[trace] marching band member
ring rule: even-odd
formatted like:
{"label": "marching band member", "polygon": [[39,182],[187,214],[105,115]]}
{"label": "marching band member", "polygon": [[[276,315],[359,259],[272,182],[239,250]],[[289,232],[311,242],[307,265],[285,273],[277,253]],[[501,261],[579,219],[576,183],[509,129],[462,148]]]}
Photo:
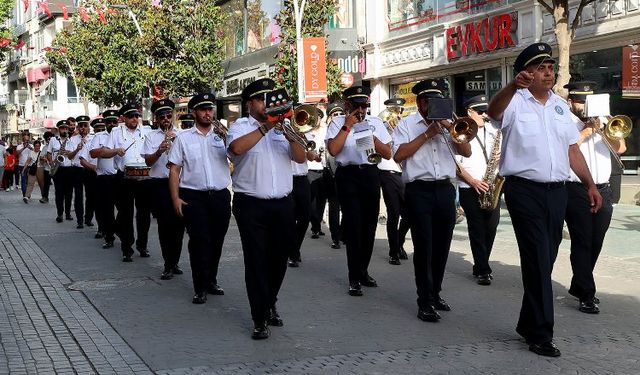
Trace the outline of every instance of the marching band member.
{"label": "marching band member", "polygon": [[101,219],[98,214],[97,205],[97,190],[98,192],[96,168],[97,170],[97,159],[90,156],[90,146],[95,134],[105,130],[105,124],[103,118],[98,118],[91,121],[90,125],[95,133],[86,135],[86,141],[79,154],[80,163],[83,168],[83,178],[84,188],[86,195],[86,207],[87,211],[84,217],[88,216],[90,206],[93,211],[85,222],[86,226],[93,226],[92,219],[95,212],[98,229],[94,238],[103,238],[102,232]]}
{"label": "marching band member", "polygon": [[[404,243],[406,235],[409,230],[409,225],[404,210],[404,184],[401,177],[402,173],[401,169],[397,163],[391,159],[387,160],[383,159],[378,165],[382,193],[387,215],[386,225],[386,229],[389,246],[389,264],[396,265],[400,265],[400,259],[408,259],[407,254],[402,246]],[[396,122],[401,120],[402,107],[407,101],[402,98],[390,98],[383,103],[389,108],[398,108]],[[385,121],[385,126],[390,134],[395,130]]]}
{"label": "marching band member", "polygon": [[560,351],[553,342],[554,310],[551,274],[562,237],[562,229],[567,203],[566,181],[570,178],[570,167],[586,186],[591,213],[598,212],[602,203],[602,198],[592,179],[578,145],[579,134],[571,117],[570,110],[566,102],[551,91],[555,82],[554,61],[551,56],[551,47],[545,43],[535,43],[522,50],[514,64],[516,78],[493,97],[488,108],[488,116],[498,122],[503,134],[500,173],[506,178],[504,186],[505,200],[513,225],[520,253],[524,293],[519,321],[516,330],[529,343],[529,350],[539,355],[555,357],[560,356]]}
{"label": "marching band member", "polygon": [[[101,153],[101,158],[113,158],[117,171],[115,182],[116,186],[116,193],[115,204],[118,211],[116,219],[117,233],[120,238],[123,257],[123,262],[132,262],[133,248],[134,241],[141,258],[151,256],[147,250],[148,234],[150,223],[150,212],[148,192],[144,189],[146,185],[141,184],[136,180],[124,178],[125,164],[138,160],[148,129],[143,127],[140,122],[141,115],[137,103],[128,103],[119,109],[119,114],[124,120],[124,126],[114,127],[110,134],[105,148]],[[134,238],[133,220],[134,216],[134,202],[136,210],[136,220],[137,242]]]}
{"label": "marching band member", "polygon": [[[478,124],[478,134],[475,139],[471,141],[471,157],[460,157],[458,175],[460,203],[464,210],[467,222],[470,245],[473,257],[473,275],[479,285],[490,285],[493,277],[489,261],[500,217],[500,200],[495,208],[490,210],[481,208],[479,199],[481,194],[487,192],[491,186],[483,178],[492,158],[499,157],[499,152],[496,156],[491,154],[495,148],[498,153],[500,145],[495,143],[498,132],[488,121],[486,113],[488,105],[486,95],[478,95],[467,100],[464,104],[468,115],[472,119]],[[494,159],[493,164],[497,163]]]}
{"label": "marching band member", "polygon": [[411,90],[416,96],[417,112],[400,121],[393,133],[394,159],[402,165],[405,195],[408,218],[411,223],[411,230],[414,247],[413,259],[418,298],[418,318],[424,321],[436,322],[441,318],[437,310],[448,311],[452,308],[440,295],[445,270],[455,223],[455,189],[451,181],[456,176],[456,163],[446,143],[452,146],[454,152],[467,157],[471,154],[470,145],[466,143],[454,143],[450,135],[441,130],[441,127],[450,128],[451,124],[445,120],[439,122],[429,121],[428,105],[430,98],[443,98],[443,81],[427,79],[419,82]]}
{"label": "marching band member", "polygon": [[178,119],[180,123],[180,129],[183,130],[189,129],[193,127],[194,123],[194,119],[193,115],[189,114],[182,114],[184,115],[180,115]]}
{"label": "marching band member", "polygon": [[596,287],[593,272],[599,255],[602,249],[603,242],[610,223],[613,211],[612,200],[612,191],[609,183],[612,167],[610,151],[604,142],[608,142],[616,153],[621,154],[627,150],[624,139],[620,140],[608,138],[605,132],[596,132],[595,127],[601,125],[598,120],[590,121],[585,112],[585,106],[586,96],[594,93],[596,82],[573,82],[563,86],[569,90],[568,101],[572,113],[571,117],[580,133],[580,137],[577,143],[581,152],[584,157],[592,177],[603,199],[602,209],[595,213],[590,212],[589,197],[588,192],[575,173],[571,172],[570,182],[567,186],[568,200],[565,218],[571,238],[571,253],[570,257],[573,274],[569,293],[579,299],[579,311],[586,313],[595,314],[599,313],[599,300],[595,297]]}
{"label": "marching band member", "polygon": [[248,85],[242,92],[242,97],[247,107],[249,116],[238,119],[230,129],[227,138],[228,153],[235,167],[232,177],[234,194],[233,203],[233,213],[238,225],[242,244],[245,267],[245,279],[254,327],[252,339],[266,339],[271,335],[267,325],[282,326],[283,322],[276,309],[277,296],[286,272],[288,253],[293,245],[294,211],[294,203],[291,194],[293,187],[291,160],[303,164],[306,160],[305,149],[300,145],[286,138],[276,123],[270,121],[266,113],[265,95],[273,90],[275,83],[272,79],[259,79]]}
{"label": "marching band member", "polygon": [[178,216],[182,217],[189,237],[188,247],[195,294],[192,300],[193,304],[204,304],[207,300],[207,293],[215,295],[223,295],[224,291],[218,284],[217,278],[218,268],[225,236],[228,228],[231,214],[229,185],[230,181],[229,166],[226,154],[224,135],[214,124],[214,113],[215,95],[210,93],[201,93],[192,97],[187,105],[195,119],[194,127],[180,132],[173,142],[169,156],[170,173],[169,178],[169,186],[174,209]]}
{"label": "marching band member", "polygon": [[346,116],[335,116],[327,129],[326,142],[329,153],[337,159],[336,181],[338,196],[343,215],[344,233],[346,237],[349,286],[348,293],[352,296],[363,296],[361,286],[376,287],[378,283],[368,274],[368,268],[372,254],[379,211],[380,189],[380,177],[376,165],[369,162],[369,157],[377,156],[387,159],[391,158],[391,149],[389,145],[391,137],[379,118],[366,115],[371,89],[361,86],[354,86],[344,91]]}
{"label": "marching band member", "polygon": [[74,193],[74,208],[76,215],[77,225],[77,229],[81,229],[84,227],[83,222],[88,226],[94,226],[91,222],[94,214],[93,197],[89,192],[87,196],[86,208],[84,202],[84,186],[90,183],[89,177],[81,163],[80,155],[83,148],[90,138],[88,138],[90,121],[89,116],[82,115],[76,118],[76,124],[77,134],[71,136],[70,142],[76,147],[75,154],[71,161],[71,182]]}
{"label": "marching band member", "polygon": [[173,127],[173,111],[175,107],[174,102],[168,99],[163,99],[153,103],[151,108],[154,118],[154,123],[158,128],[149,133],[145,140],[140,154],[145,158],[146,164],[151,167],[149,174],[151,178],[152,209],[154,210],[158,225],[158,235],[164,263],[164,269],[160,277],[163,280],[168,280],[175,276],[183,273],[178,264],[180,259],[184,232],[184,223],[173,208],[169,184],[169,171],[168,164],[170,147],[179,130]]}
{"label": "marching band member", "polygon": [[[291,161],[293,177],[293,183],[292,196],[294,203],[294,234],[293,245],[289,254],[288,267],[298,267],[301,260],[301,255],[300,251],[309,223],[311,203],[310,192],[310,185],[308,177],[308,167],[307,163],[299,163]],[[307,159],[311,160],[315,159],[317,154],[312,150],[307,153]]]}
{"label": "marching band member", "polygon": [[[72,163],[69,157],[73,149],[69,136],[69,122],[66,120],[59,120],[56,125],[58,129],[59,137],[52,138],[48,146],[47,155],[48,160],[51,165],[59,165],[53,177],[55,189],[55,198],[57,214],[56,222],[61,223],[63,220],[62,216],[64,211],[67,220],[73,220],[70,213],[71,209],[72,191],[70,168]],[[56,161],[60,155],[62,162]]]}
{"label": "marching band member", "polygon": [[[117,171],[113,157],[103,157],[102,153],[107,150],[107,146],[110,134],[118,123],[118,110],[107,110],[102,113],[103,120],[107,129],[96,132],[89,146],[89,156],[96,159],[96,174],[97,194],[100,198],[97,200],[96,211],[100,228],[104,237],[105,241],[101,248],[108,249],[114,246],[116,227],[114,212],[117,184]],[[93,124],[99,130],[98,123]]]}

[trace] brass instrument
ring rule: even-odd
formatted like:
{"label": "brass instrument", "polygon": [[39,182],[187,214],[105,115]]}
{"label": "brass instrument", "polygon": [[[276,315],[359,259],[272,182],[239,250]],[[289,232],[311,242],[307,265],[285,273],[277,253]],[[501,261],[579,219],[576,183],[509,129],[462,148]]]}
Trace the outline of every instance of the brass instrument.
{"label": "brass instrument", "polygon": [[218,119],[214,118],[212,120],[212,125],[214,129],[214,133],[215,131],[226,143],[227,133],[228,135],[228,130]]}
{"label": "brass instrument", "polygon": [[[56,174],[60,166],[64,161],[64,155],[62,154],[65,150],[66,145],[69,139],[69,137],[67,137],[64,141],[60,143],[61,145],[55,158],[51,166],[50,167],[50,175],[53,176]],[[57,138],[58,140],[59,142],[59,138]]]}
{"label": "brass instrument", "polygon": [[387,123],[391,131],[395,129],[401,117],[402,107],[393,106],[395,107],[389,107],[380,112],[378,116],[384,123]]}
{"label": "brass instrument", "polygon": [[167,148],[164,153],[168,155],[172,146],[173,140],[174,140],[176,136],[175,135],[171,135],[172,129],[170,126],[168,129],[164,131],[165,136],[164,141],[168,143]]}
{"label": "brass instrument", "polygon": [[[303,133],[300,132],[295,124],[292,124],[292,120],[285,118],[284,120],[276,124],[275,128],[283,132],[287,138],[292,140],[292,141],[301,145],[306,151],[310,151],[315,150],[316,146],[315,141],[307,140]],[[314,128],[310,128],[308,131],[312,130]]]}
{"label": "brass instrument", "polygon": [[[468,143],[476,137],[478,130],[477,122],[469,117],[459,117],[454,113],[452,113],[453,122],[449,131],[449,133],[453,141],[458,144],[463,144]],[[431,126],[438,126],[438,127],[453,160],[456,166],[456,170],[460,172],[460,167],[455,157],[455,155],[449,143],[446,139],[446,134],[443,127],[439,123],[435,123]],[[423,117],[425,123],[428,123],[429,119]],[[422,114],[418,111],[422,115]]]}
{"label": "brass instrument", "polygon": [[[633,127],[631,119],[627,116],[623,115],[618,115],[613,117],[607,115],[608,122],[605,127],[603,132],[600,128],[600,122],[596,121],[595,125],[593,128],[596,133],[599,134],[604,144],[607,148],[614,159],[620,167],[620,168],[624,170],[624,165],[619,155],[613,148],[607,138],[620,141],[629,136],[631,133]],[[597,120],[596,118],[591,120]]]}
{"label": "brass instrument", "polygon": [[319,126],[319,121],[318,110],[315,106],[306,104],[305,105],[301,105],[295,108],[292,120],[293,124],[297,129],[301,133],[306,133],[315,129]]}
{"label": "brass instrument", "polygon": [[497,174],[497,170],[500,158],[501,135],[501,131],[498,131],[492,149],[490,158],[487,163],[487,167],[483,177],[483,181],[488,184],[489,187],[487,191],[479,195],[480,208],[487,210],[493,210],[497,207],[500,197],[500,195],[505,178]]}
{"label": "brass instrument", "polygon": [[[365,152],[367,157],[367,161],[371,164],[378,164],[382,161],[382,156],[375,150],[375,146],[374,144],[373,148],[367,149]],[[369,122],[366,118],[366,113],[357,111],[355,115],[358,121],[358,123],[365,122]]]}

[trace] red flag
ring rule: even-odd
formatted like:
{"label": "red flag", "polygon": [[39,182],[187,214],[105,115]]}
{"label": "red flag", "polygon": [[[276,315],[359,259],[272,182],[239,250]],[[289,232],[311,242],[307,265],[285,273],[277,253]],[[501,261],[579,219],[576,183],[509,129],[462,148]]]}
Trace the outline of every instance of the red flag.
{"label": "red flag", "polygon": [[37,13],[40,13],[41,11],[45,13],[50,17],[52,16],[49,6],[46,0],[44,1],[39,1],[38,4]]}
{"label": "red flag", "polygon": [[16,49],[16,50],[21,48],[26,44],[24,40],[20,40],[20,41],[12,47],[15,49]]}
{"label": "red flag", "polygon": [[42,51],[47,52],[49,52],[53,50],[53,48],[51,47],[46,47],[42,49]]}
{"label": "red flag", "polygon": [[101,9],[98,9],[96,10],[99,16],[99,19],[101,23],[106,24],[106,16],[105,12]]}
{"label": "red flag", "polygon": [[10,44],[11,40],[7,38],[3,37],[1,38],[0,39],[0,48],[2,48],[6,47]]}
{"label": "red flag", "polygon": [[68,20],[69,19],[68,10],[67,6],[65,4],[59,3],[58,5],[61,10],[63,13],[63,18],[64,20]]}
{"label": "red flag", "polygon": [[89,22],[90,21],[90,17],[85,7],[78,7],[78,11],[82,20],[85,22]]}
{"label": "red flag", "polygon": [[29,0],[22,0],[24,7],[25,13],[28,9],[29,5]]}

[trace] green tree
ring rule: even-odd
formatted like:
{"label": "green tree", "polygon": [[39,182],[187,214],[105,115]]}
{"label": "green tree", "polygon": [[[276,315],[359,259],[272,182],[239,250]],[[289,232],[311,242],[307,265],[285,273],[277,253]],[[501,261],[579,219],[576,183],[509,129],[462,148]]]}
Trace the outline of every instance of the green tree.
{"label": "green tree", "polygon": [[[296,34],[294,5],[292,0],[285,0],[283,8],[278,15],[276,19],[281,29],[281,41],[276,58],[276,68],[272,77],[279,86],[286,88],[292,98],[297,99],[298,95],[297,84]],[[329,19],[336,11],[336,0],[315,0],[306,2],[302,23],[302,37],[326,37],[325,27]],[[330,99],[340,96],[343,87],[339,80],[340,72],[336,62],[329,58],[327,50],[326,62],[327,68],[327,94]]]}
{"label": "green tree", "polygon": [[53,50],[47,53],[47,60],[56,71],[71,75],[68,65],[72,66],[76,81],[82,93],[92,101],[105,106],[119,105],[126,101],[139,99],[142,94],[150,85],[159,86],[166,96],[179,97],[220,87],[223,70],[221,64],[224,47],[221,33],[224,17],[219,8],[210,0],[197,1],[163,0],[160,7],[155,6],[148,0],[118,0],[117,4],[125,4],[132,10],[140,24],[142,36],[137,30],[126,10],[110,8],[111,3],[98,0],[87,0],[82,3],[88,9],[90,20],[84,20],[81,14],[75,14],[70,27],[57,35],[53,43]]}
{"label": "green tree", "polygon": [[[11,13],[15,5],[15,1],[11,0],[0,0],[0,38],[8,40],[12,40],[12,34],[10,29],[5,26],[5,21],[11,17]],[[0,62],[5,60],[9,51],[11,51],[11,42],[5,46],[0,48]]]}

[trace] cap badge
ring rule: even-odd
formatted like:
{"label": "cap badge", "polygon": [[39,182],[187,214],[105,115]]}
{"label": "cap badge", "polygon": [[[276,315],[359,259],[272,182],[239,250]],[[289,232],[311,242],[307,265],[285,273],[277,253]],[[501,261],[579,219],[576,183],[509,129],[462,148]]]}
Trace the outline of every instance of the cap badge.
{"label": "cap badge", "polygon": [[360,88],[358,88],[357,91],[357,93],[362,93],[362,89]]}
{"label": "cap badge", "polygon": [[203,99],[204,98],[205,99],[209,99],[209,96],[208,95],[204,95]]}
{"label": "cap badge", "polygon": [[563,115],[564,113],[563,109],[559,106],[557,106],[559,105],[555,106],[555,110],[559,115]]}
{"label": "cap badge", "polygon": [[263,86],[266,86],[264,87],[268,86],[268,80],[267,82],[266,80],[262,82]]}
{"label": "cap badge", "polygon": [[486,97],[484,96],[482,96],[481,99],[482,101],[486,101]]}
{"label": "cap badge", "polygon": [[590,91],[591,90],[590,86],[586,85],[585,87],[584,85],[584,90],[586,91]]}
{"label": "cap badge", "polygon": [[437,82],[433,81],[431,82],[431,86],[436,87],[437,86]]}
{"label": "cap badge", "polygon": [[541,45],[538,46],[538,48],[540,51],[544,51],[545,50],[545,46],[541,44]]}

